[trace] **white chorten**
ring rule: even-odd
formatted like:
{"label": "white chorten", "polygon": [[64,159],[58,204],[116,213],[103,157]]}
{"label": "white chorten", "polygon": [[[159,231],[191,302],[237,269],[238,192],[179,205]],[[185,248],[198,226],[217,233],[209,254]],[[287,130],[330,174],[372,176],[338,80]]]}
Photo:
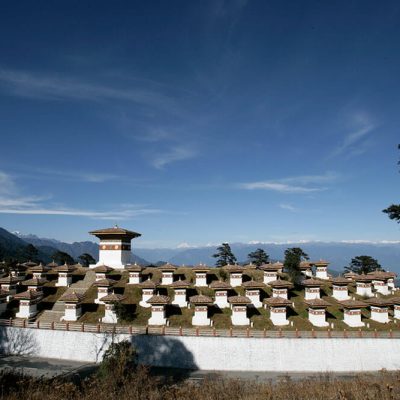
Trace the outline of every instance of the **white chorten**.
{"label": "white chorten", "polygon": [[115,269],[124,269],[127,265],[131,264],[132,253],[131,252],[131,240],[140,236],[142,234],[121,228],[116,225],[112,228],[109,228],[88,232],[100,239],[99,248],[99,260],[97,264],[90,266],[94,268],[98,266],[105,265]]}

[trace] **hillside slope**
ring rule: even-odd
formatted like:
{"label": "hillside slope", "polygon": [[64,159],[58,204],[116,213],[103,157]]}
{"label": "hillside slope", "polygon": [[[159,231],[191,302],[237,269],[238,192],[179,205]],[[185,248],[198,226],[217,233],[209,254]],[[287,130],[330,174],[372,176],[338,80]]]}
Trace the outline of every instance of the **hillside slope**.
{"label": "hillside slope", "polygon": [[[0,227],[0,260],[2,260],[10,257],[18,260],[19,261],[27,261],[29,257],[27,250],[28,243],[4,229]],[[46,262],[51,262],[51,256],[56,250],[53,246],[45,250],[38,249],[37,259]]]}

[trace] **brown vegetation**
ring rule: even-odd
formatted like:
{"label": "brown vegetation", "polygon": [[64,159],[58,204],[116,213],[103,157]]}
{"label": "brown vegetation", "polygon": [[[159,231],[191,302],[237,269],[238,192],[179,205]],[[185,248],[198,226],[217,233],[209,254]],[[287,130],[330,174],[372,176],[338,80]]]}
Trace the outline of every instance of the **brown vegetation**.
{"label": "brown vegetation", "polygon": [[323,374],[319,379],[307,379],[299,381],[284,380],[267,383],[258,383],[246,380],[216,379],[207,379],[201,382],[194,383],[190,381],[172,382],[152,376],[146,368],[140,367],[133,372],[129,372],[124,376],[112,374],[100,377],[89,378],[79,383],[74,383],[58,380],[35,379],[16,375],[12,373],[6,373],[0,376],[0,384],[2,389],[0,398],[6,400],[67,400],[71,399],[94,400],[173,400],[187,399],[194,400],[259,400],[316,399],[359,400],[374,399],[387,400],[400,398],[400,372],[392,373],[382,372],[376,375],[363,374],[347,380],[339,380]]}

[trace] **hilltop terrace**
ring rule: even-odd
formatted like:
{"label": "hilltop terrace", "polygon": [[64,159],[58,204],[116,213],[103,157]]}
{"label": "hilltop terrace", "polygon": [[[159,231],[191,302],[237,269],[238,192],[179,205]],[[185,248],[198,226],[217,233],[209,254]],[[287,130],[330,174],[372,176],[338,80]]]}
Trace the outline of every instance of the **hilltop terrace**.
{"label": "hilltop terrace", "polygon": [[[267,264],[260,267],[231,265],[220,268],[210,268],[203,265],[191,268],[167,264],[160,267],[144,267],[134,264],[124,270],[114,270],[104,265],[91,269],[78,265],[33,265],[20,264],[8,275],[0,278],[0,311],[3,318],[14,318],[42,322],[70,322],[147,326],[169,326],[173,327],[210,326],[217,328],[250,327],[257,329],[278,329],[295,330],[328,329],[398,330],[400,315],[400,297],[396,296],[397,290],[393,285],[394,273],[382,273],[322,279],[305,275],[301,284],[294,287],[282,271],[282,264]],[[276,279],[271,281],[271,272],[276,269]]]}
{"label": "hilltop terrace", "polygon": [[5,273],[5,263],[0,264],[0,312],[2,317],[47,323],[74,322],[145,326],[210,327],[228,329],[232,327],[262,329],[310,330],[315,329],[399,330],[400,308],[400,297],[394,283],[395,273],[379,271],[365,275],[348,274],[333,278],[328,271],[329,262],[322,260],[300,263],[302,277],[301,282],[295,285],[289,281],[282,262],[259,265],[227,265],[221,268],[213,268],[202,264],[195,267],[179,267],[168,263],[158,267],[129,264],[131,253],[130,241],[141,234],[116,227],[90,232],[100,238],[99,252],[101,262],[86,268],[79,264],[72,265],[51,263],[46,265],[29,262],[17,265]]}

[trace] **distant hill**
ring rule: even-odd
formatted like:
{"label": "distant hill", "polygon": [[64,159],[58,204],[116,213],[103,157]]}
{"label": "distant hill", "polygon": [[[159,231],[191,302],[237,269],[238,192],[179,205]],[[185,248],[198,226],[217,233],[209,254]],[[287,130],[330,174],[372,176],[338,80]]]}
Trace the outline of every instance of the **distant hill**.
{"label": "distant hill", "polygon": [[54,239],[43,238],[39,238],[38,236],[30,234],[28,235],[21,235],[20,233],[19,238],[26,242],[31,244],[38,248],[43,247],[51,247],[69,254],[76,260],[81,254],[86,253],[91,254],[97,261],[98,257],[98,245],[95,243],[90,241],[69,243],[62,242]]}
{"label": "distant hill", "polygon": [[[0,260],[8,258],[14,258],[20,261],[27,261],[28,258],[26,249],[29,243],[28,243],[15,235],[0,227]],[[53,247],[50,247],[46,249],[37,248],[38,252],[37,258],[45,262],[51,262],[51,255],[57,250]]]}
{"label": "distant hill", "polygon": [[[89,253],[98,262],[99,251],[97,243],[89,241],[78,242],[68,243],[62,242],[54,239],[44,238],[39,238],[38,236],[30,234],[26,235],[18,234],[18,237],[24,241],[33,245],[39,249],[46,251],[51,248],[65,252],[69,254],[77,261],[78,257],[84,253]],[[151,263],[144,259],[134,254],[133,255],[133,261],[143,265],[147,265]]]}
{"label": "distant hill", "polygon": [[[400,242],[390,243],[376,243],[364,242],[360,243],[334,242],[302,242],[286,244],[270,243],[251,244],[237,243],[231,244],[232,249],[239,262],[246,262],[248,253],[259,247],[265,249],[272,259],[277,260],[283,260],[285,248],[294,247],[300,247],[309,255],[312,260],[325,259],[331,262],[330,268],[339,271],[343,270],[343,267],[349,264],[350,259],[358,255],[369,255],[378,259],[382,266],[393,271],[400,273]],[[202,247],[197,247],[178,249],[136,249],[135,252],[140,256],[155,264],[159,260],[165,260],[178,265],[194,265],[200,263],[205,263],[211,265],[215,265],[215,260],[211,255],[215,253],[216,247],[212,246],[206,246]]]}
{"label": "distant hill", "polygon": [[[266,250],[272,260],[283,260],[285,248],[294,247],[301,247],[313,260],[320,259],[327,259],[330,263],[330,269],[340,271],[349,263],[352,258],[358,255],[369,255],[377,259],[385,269],[391,270],[400,274],[400,242],[321,242],[280,243],[256,243],[252,244],[240,243],[232,243],[231,247],[239,262],[247,262],[247,254],[259,247]],[[14,235],[0,227],[0,257],[2,248],[9,252],[14,253],[15,249],[30,243],[37,247],[46,261],[57,250],[68,253],[75,259],[83,253],[90,253],[97,261],[98,257],[98,244],[90,241],[66,243],[53,239],[40,238],[34,235]],[[134,261],[144,265],[155,264],[162,260],[179,265],[195,265],[199,263],[203,263],[213,266],[216,260],[211,255],[215,253],[216,246],[200,246],[185,248],[157,248],[153,249],[141,248],[135,248]]]}

